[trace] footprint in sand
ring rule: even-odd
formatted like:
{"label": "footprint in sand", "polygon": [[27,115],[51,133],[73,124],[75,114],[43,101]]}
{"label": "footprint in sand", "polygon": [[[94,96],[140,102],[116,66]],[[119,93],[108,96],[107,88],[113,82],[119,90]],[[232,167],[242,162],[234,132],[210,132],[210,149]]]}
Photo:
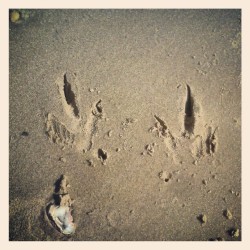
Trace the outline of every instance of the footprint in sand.
{"label": "footprint in sand", "polygon": [[182,115],[183,126],[184,132],[178,137],[174,136],[167,125],[166,121],[162,117],[161,119],[158,115],[154,115],[156,122],[154,126],[149,129],[149,132],[155,133],[158,137],[162,138],[168,150],[172,155],[175,162],[178,162],[179,155],[183,153],[182,151],[191,150],[192,156],[196,162],[201,158],[206,155],[212,156],[216,152],[217,148],[218,140],[216,135],[217,127],[215,130],[211,127],[206,128],[202,119],[201,114],[201,108],[195,99],[191,91],[191,87],[187,84],[187,91],[185,105],[185,109],[184,120]]}
{"label": "footprint in sand", "polygon": [[86,121],[83,120],[80,108],[81,97],[78,94],[78,82],[76,74],[69,71],[63,74],[56,82],[61,99],[64,110],[68,117],[65,118],[64,122],[61,122],[54,114],[48,113],[45,121],[46,127],[45,131],[48,136],[50,141],[63,147],[67,146],[71,146],[75,145],[78,150],[85,152],[91,150],[93,143],[93,136],[97,129],[97,124],[99,120],[103,118],[103,104],[101,99],[94,103],[91,109],[89,110]]}

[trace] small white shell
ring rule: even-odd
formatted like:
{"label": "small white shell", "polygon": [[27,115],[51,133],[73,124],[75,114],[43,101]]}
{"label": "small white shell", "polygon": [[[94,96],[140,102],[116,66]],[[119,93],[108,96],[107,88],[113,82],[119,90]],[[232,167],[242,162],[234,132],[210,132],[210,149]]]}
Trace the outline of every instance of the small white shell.
{"label": "small white shell", "polygon": [[71,214],[71,209],[67,206],[56,206],[53,204],[51,204],[49,208],[48,214],[49,214],[52,220],[60,231],[61,233],[69,235],[69,234],[73,234],[75,231],[76,226],[75,225],[73,221],[73,218]]}
{"label": "small white shell", "polygon": [[52,222],[53,226],[54,226],[62,233],[68,235],[72,234],[75,232],[76,226],[74,222],[73,223],[73,218],[71,214],[73,201],[70,197],[70,196],[67,189],[69,186],[68,180],[66,176],[62,175],[60,179],[59,186],[59,190],[54,194],[55,198],[54,197],[55,200],[48,205],[47,209],[47,213],[48,217]]}

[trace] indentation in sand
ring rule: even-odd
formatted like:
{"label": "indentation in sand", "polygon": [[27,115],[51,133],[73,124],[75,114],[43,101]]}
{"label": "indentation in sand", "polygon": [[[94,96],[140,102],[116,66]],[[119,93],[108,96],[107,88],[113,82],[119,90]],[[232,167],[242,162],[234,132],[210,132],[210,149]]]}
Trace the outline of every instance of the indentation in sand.
{"label": "indentation in sand", "polygon": [[66,73],[64,75],[64,85],[63,87],[65,99],[68,105],[72,107],[73,112],[76,117],[79,118],[79,110],[77,104],[76,96],[72,89],[72,85],[69,81],[69,75],[70,74]]}
{"label": "indentation in sand", "polygon": [[62,75],[56,80],[56,84],[58,88],[60,95],[63,107],[65,111],[69,117],[74,119],[75,118],[79,119],[81,117],[79,108],[80,96],[78,95],[78,91],[77,84],[78,86],[76,74],[70,71],[68,71]]}
{"label": "indentation in sand", "polygon": [[185,129],[187,132],[192,134],[194,129],[195,123],[194,108],[194,100],[191,94],[191,90],[188,84],[187,86],[187,97],[185,105],[185,112],[184,125]]}
{"label": "indentation in sand", "polygon": [[217,131],[218,127],[213,130],[213,128],[212,127],[208,127],[208,132],[206,142],[206,150],[207,154],[212,155],[216,152],[217,148],[217,137],[215,133]]}
{"label": "indentation in sand", "polygon": [[50,140],[51,141],[61,146],[71,146],[74,144],[75,140],[75,135],[67,129],[65,125],[58,120],[53,114],[49,113],[48,113],[46,121],[46,132]]}

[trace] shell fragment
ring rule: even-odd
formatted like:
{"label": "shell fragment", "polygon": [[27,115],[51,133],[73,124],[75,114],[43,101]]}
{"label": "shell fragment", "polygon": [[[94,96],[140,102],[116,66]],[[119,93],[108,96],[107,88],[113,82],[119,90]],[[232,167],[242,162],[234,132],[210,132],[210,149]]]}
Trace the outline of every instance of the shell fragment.
{"label": "shell fragment", "polygon": [[70,235],[74,233],[76,228],[76,226],[73,220],[72,214],[71,213],[73,209],[72,206],[73,202],[70,197],[67,190],[68,185],[69,187],[67,177],[63,175],[60,180],[58,188],[56,188],[56,192],[57,191],[54,195],[54,201],[53,201],[48,205],[47,209],[47,213],[49,218],[52,223],[52,225],[56,227],[60,232],[66,235]]}

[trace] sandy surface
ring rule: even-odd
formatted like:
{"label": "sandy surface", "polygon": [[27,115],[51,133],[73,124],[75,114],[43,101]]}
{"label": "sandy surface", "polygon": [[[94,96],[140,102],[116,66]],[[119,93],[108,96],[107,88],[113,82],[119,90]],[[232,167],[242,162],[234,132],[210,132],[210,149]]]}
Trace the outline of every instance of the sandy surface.
{"label": "sandy surface", "polygon": [[[154,240],[161,241],[200,240],[204,241],[220,237],[226,240],[241,240],[241,12],[236,10],[108,10],[85,10],[33,11],[30,17],[18,24],[10,23],[10,161],[9,169],[10,191],[10,240],[82,240],[86,241],[101,240]],[[52,226],[45,209],[53,198],[54,185],[61,175],[68,176],[70,197],[75,200],[73,204],[73,216],[76,226],[76,234],[65,236]],[[239,236],[231,237],[230,231],[240,229]],[[225,209],[230,211],[233,216],[226,216]],[[200,221],[202,214],[205,222]]]}

